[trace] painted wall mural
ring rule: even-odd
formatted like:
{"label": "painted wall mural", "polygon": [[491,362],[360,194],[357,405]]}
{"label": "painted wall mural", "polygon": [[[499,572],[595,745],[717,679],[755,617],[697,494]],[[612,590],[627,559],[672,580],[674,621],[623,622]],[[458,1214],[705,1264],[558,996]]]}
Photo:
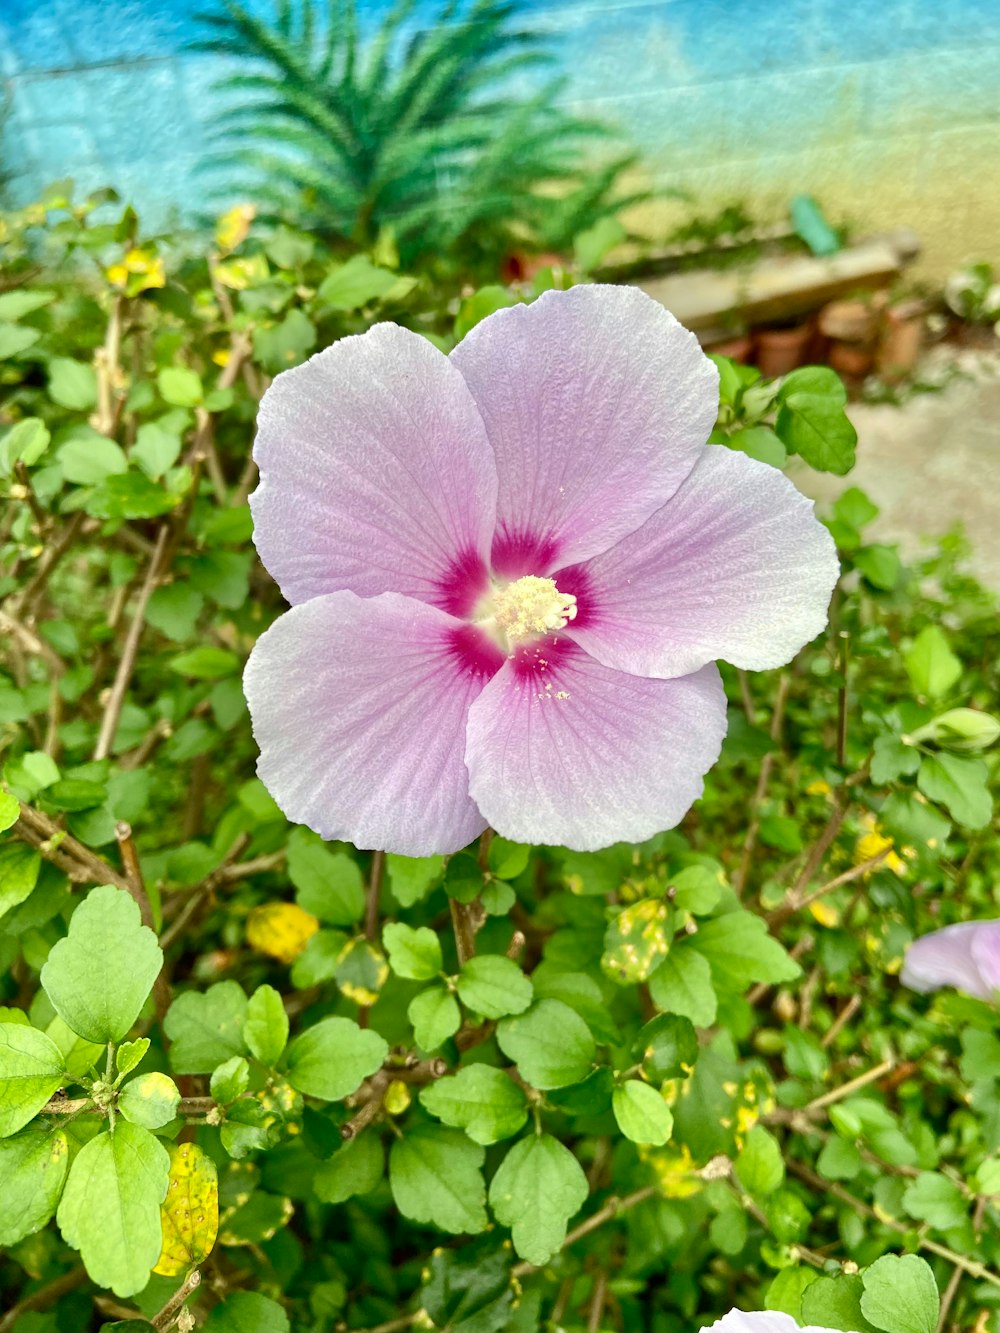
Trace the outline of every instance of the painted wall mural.
{"label": "painted wall mural", "polygon": [[[516,175],[637,155],[624,178],[628,191],[681,191],[689,202],[662,199],[639,206],[632,214],[651,230],[695,206],[710,208],[736,199],[780,216],[790,195],[805,189],[821,199],[831,216],[861,228],[909,224],[922,234],[928,271],[943,272],[970,256],[1000,258],[1000,181],[993,169],[1000,149],[1000,5],[979,0],[511,0],[508,28],[532,35],[527,45],[500,48],[480,16],[479,72],[512,60],[490,118],[468,128],[492,153],[479,173],[456,182],[468,200],[499,199]],[[7,104],[0,171],[15,202],[25,202],[50,180],[71,176],[83,190],[111,183],[156,224],[194,221],[244,192],[251,165],[245,158],[282,157],[312,164],[313,189],[302,196],[320,211],[354,210],[361,229],[377,226],[380,209],[413,205],[411,227],[419,235],[421,201],[432,184],[455,192],[456,174],[462,176],[462,144],[442,145],[434,98],[406,125],[392,124],[399,148],[396,177],[410,173],[408,196],[394,199],[388,186],[364,169],[367,135],[383,116],[392,120],[394,96],[407,72],[402,53],[416,34],[440,40],[442,7],[438,0],[416,0],[397,19],[384,68],[374,68],[374,44],[395,9],[390,0],[360,0],[356,13],[359,82],[369,70],[360,138],[350,162],[317,150],[323,115],[314,115],[308,144],[303,99],[277,65],[252,60],[252,29],[275,31],[275,0],[244,0],[245,21],[214,29],[197,17],[213,0],[4,0],[0,6],[0,67]],[[232,76],[274,79],[269,116],[226,111],[234,90],[219,86]],[[535,99],[545,103],[517,134],[511,110]],[[288,169],[284,175],[271,164],[269,188],[288,197]],[[454,38],[472,4],[452,5]],[[599,121],[615,138],[586,134],[582,121]],[[415,179],[418,158],[435,173],[435,183]],[[424,238],[424,244],[459,243],[445,231]],[[561,89],[545,102],[546,81],[560,77]],[[355,199],[333,197],[349,179]],[[294,27],[287,38],[302,54],[301,34]],[[345,46],[334,44],[333,61],[346,61]],[[549,62],[517,60],[517,55],[549,55]]]}

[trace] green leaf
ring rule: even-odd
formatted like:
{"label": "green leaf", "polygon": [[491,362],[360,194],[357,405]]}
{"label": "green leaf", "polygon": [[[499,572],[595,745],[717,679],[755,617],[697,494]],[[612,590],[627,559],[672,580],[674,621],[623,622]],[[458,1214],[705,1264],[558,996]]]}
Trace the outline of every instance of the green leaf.
{"label": "green leaf", "polygon": [[197,372],[185,367],[167,367],[159,371],[157,378],[157,386],[161,396],[171,406],[190,408],[199,405],[205,396],[201,379]]}
{"label": "green leaf", "polygon": [[489,1019],[498,1019],[509,1015],[523,1013],[532,1002],[533,986],[516,962],[501,955],[482,954],[469,959],[461,968],[457,982],[458,994],[468,1009]]}
{"label": "green leaf", "polygon": [[409,907],[425,898],[443,879],[446,858],[439,856],[412,858],[389,853],[385,859],[388,883],[393,894],[400,906]]}
{"label": "green leaf", "polygon": [[626,239],[627,233],[621,222],[615,217],[608,215],[600,218],[589,227],[577,233],[573,241],[573,254],[575,262],[581,271],[586,274],[598,267],[609,251]]}
{"label": "green leaf", "polygon": [[869,1267],[862,1275],[864,1290],[860,1300],[862,1313],[876,1328],[888,1333],[936,1333],[940,1301],[932,1270],[923,1259],[913,1254],[904,1256],[885,1255]]}
{"label": "green leaf", "polygon": [[603,971],[621,986],[646,981],[666,955],[670,947],[671,929],[671,912],[663,898],[644,898],[624,908],[611,919],[605,935],[601,964]]}
{"label": "green leaf", "polygon": [[993,809],[992,798],[987,784],[989,773],[986,765],[982,760],[945,753],[923,757],[917,779],[918,788],[930,799],[944,805],[956,822],[970,829],[983,829],[990,823]]}
{"label": "green leaf", "polygon": [[474,1142],[487,1146],[516,1134],[527,1120],[527,1103],[523,1092],[511,1078],[496,1068],[482,1064],[473,1064],[459,1070],[457,1074],[443,1078],[421,1090],[419,1098],[426,1109],[448,1126],[463,1129]]}
{"label": "green leaf", "polygon": [[276,373],[300,363],[316,345],[317,337],[314,324],[300,309],[292,309],[280,323],[272,327],[259,326],[254,329],[253,342],[255,355],[269,372]]}
{"label": "green leaf", "polygon": [[527,1136],[512,1147],[499,1167],[490,1186],[489,1201],[498,1221],[511,1228],[514,1247],[520,1257],[536,1265],[546,1264],[564,1243],[569,1219],[581,1208],[589,1194],[586,1175],[570,1150],[549,1134]]}
{"label": "green leaf", "polygon": [[439,974],[443,967],[440,943],[437,934],[427,927],[412,928],[402,923],[390,923],[384,927],[382,939],[388,954],[391,969],[399,977],[416,980],[430,980]]}
{"label": "green leaf", "polygon": [[695,1026],[708,1027],[714,1023],[717,1010],[717,999],[712,979],[712,970],[707,959],[692,948],[682,946],[673,948],[649,981],[650,996],[658,1008],[668,1013],[687,1017]]}
{"label": "green leaf", "polygon": [[53,291],[40,289],[23,289],[10,291],[0,295],[0,320],[14,322],[52,302],[57,294]]}
{"label": "green leaf", "polygon": [[736,911],[709,920],[700,925],[698,932],[690,938],[690,945],[710,963],[715,984],[728,989],[740,989],[753,982],[781,983],[797,979],[801,974],[801,969],[779,942],[769,935],[765,921],[753,912]]}
{"label": "green leaf", "polygon": [[110,885],[92,890],[74,912],[67,937],[54,945],[41,972],[41,983],[55,1009],[71,1029],[90,1042],[101,1043],[119,1042],[134,1024],[162,967],[163,955],[153,932],[142,924],[138,906],[128,893]]}
{"label": "green leaf", "polygon": [[176,463],[182,448],[182,438],[179,431],[171,430],[156,422],[148,422],[139,426],[136,441],[131,450],[131,458],[151,480],[159,480]]}
{"label": "green leaf", "polygon": [[114,1134],[102,1133],[85,1144],[72,1163],[56,1219],[65,1242],[80,1252],[90,1278],[100,1286],[109,1287],[118,1297],[130,1297],[144,1288],[161,1252],[160,1206],[167,1192],[169,1177],[169,1154],[160,1141],[145,1129],[122,1120],[117,1123]]}
{"label": "green leaf", "polygon": [[754,459],[779,469],[783,469],[787,461],[787,452],[780,438],[768,426],[759,425],[742,428],[736,431],[726,439],[725,446],[744,453]]}
{"label": "green leaf", "polygon": [[58,357],[50,360],[48,368],[49,376],[49,395],[59,406],[78,411],[91,411],[97,404],[97,385],[96,374],[93,366],[68,358]]}
{"label": "green leaf", "polygon": [[766,1310],[786,1313],[796,1318],[800,1315],[803,1294],[807,1288],[818,1280],[818,1274],[803,1266],[782,1269],[776,1276],[768,1288],[764,1303]]}
{"label": "green leaf", "polygon": [[491,874],[505,880],[514,879],[526,869],[529,861],[531,849],[528,845],[513,842],[496,835],[489,844],[487,860]]}
{"label": "green leaf", "polygon": [[932,624],[925,627],[917,636],[909,650],[903,656],[904,665],[916,693],[934,699],[943,696],[958,682],[962,672],[962,664],[951,650],[947,637],[940,627]]}
{"label": "green leaf", "polygon": [[146,619],[155,628],[174,641],[182,641],[189,638],[194,632],[197,621],[204,606],[204,596],[184,583],[173,583],[156,589],[147,605]]}
{"label": "green leaf", "polygon": [[705,865],[691,865],[670,876],[668,893],[671,901],[676,908],[700,916],[709,915],[719,903],[725,882],[721,868],[711,868]]}
{"label": "green leaf", "polygon": [[40,458],[50,443],[50,433],[40,418],[30,417],[17,422],[0,440],[0,475],[8,476],[12,473],[17,462],[21,462],[30,467]]}
{"label": "green leaf", "polygon": [[414,1029],[414,1035],[417,1046],[426,1054],[434,1051],[461,1027],[461,1013],[455,996],[443,986],[433,986],[419,993],[410,1003],[407,1010],[407,1016]]}
{"label": "green leaf", "polygon": [[128,465],[124,452],[115,442],[95,432],[72,438],[58,450],[57,456],[66,480],[80,485],[91,485],[101,482],[109,476],[126,473]]}
{"label": "green leaf", "polygon": [[886,591],[892,591],[897,585],[902,573],[902,566],[897,547],[893,545],[874,544],[860,548],[853,556],[855,566],[873,587]]}
{"label": "green leaf", "polygon": [[393,1143],[390,1154],[389,1177],[393,1197],[400,1212],[413,1221],[432,1224],[451,1234],[475,1234],[485,1230],[488,1224],[485,1206],[486,1191],[482,1175],[485,1150],[468,1139],[461,1131],[437,1125],[420,1125]]}
{"label": "green leaf", "polygon": [[288,875],[297,891],[296,900],[303,909],[331,925],[350,925],[360,920],[365,910],[364,882],[358,863],[344,853],[331,851],[315,833],[300,827],[293,830],[288,843]]}
{"label": "green leaf", "polygon": [[313,1187],[318,1198],[326,1203],[339,1204],[353,1197],[371,1192],[382,1180],[385,1164],[384,1148],[376,1130],[360,1134],[349,1140],[330,1158],[318,1166],[313,1175]]}
{"label": "green leaf", "polygon": [[789,451],[797,453],[816,470],[846,475],[854,465],[857,433],[844,411],[847,399],[843,383],[834,371],[826,367],[809,366],[793,371],[784,378],[778,393],[779,408],[775,424],[775,431]]}
{"label": "green leaf", "polygon": [[240,669],[240,659],[229,650],[209,645],[203,645],[173,657],[169,663],[170,669],[178,674],[195,679],[214,680],[235,674]]}
{"label": "green leaf", "polygon": [[397,275],[389,270],[375,266],[368,257],[362,254],[356,254],[328,274],[317,290],[317,299],[331,309],[346,311],[358,310],[386,295],[398,283]]}
{"label": "green leaf", "polygon": [[380,1069],[388,1054],[389,1046],[380,1035],[373,1031],[360,1028],[358,1024],[346,1018],[333,1017],[322,1020],[294,1039],[287,1051],[287,1077],[292,1086],[302,1093],[328,1101],[338,1101],[356,1091],[365,1079]]}
{"label": "green leaf", "polygon": [[845,1274],[837,1277],[819,1277],[803,1294],[801,1306],[801,1318],[812,1323],[819,1321],[821,1327],[833,1330],[842,1330],[846,1333],[871,1333],[873,1326],[862,1313],[861,1302],[864,1291],[862,1276]]}
{"label": "green leaf", "polygon": [[908,776],[916,773],[920,766],[921,758],[919,752],[914,746],[906,744],[897,736],[880,736],[875,740],[871,771],[872,781],[877,785],[883,785],[896,780],[902,776]]}
{"label": "green leaf", "polygon": [[286,1046],[289,1032],[289,1021],[279,993],[269,985],[262,985],[255,990],[248,1003],[246,1019],[243,1030],[244,1041],[251,1054],[263,1064],[269,1067],[275,1066]]}
{"label": "green leaf", "polygon": [[13,826],[20,815],[20,804],[16,797],[6,791],[0,790],[0,831],[4,831]]}
{"label": "green leaf", "polygon": [[903,1204],[910,1216],[928,1223],[939,1230],[944,1231],[959,1227],[968,1220],[968,1205],[965,1197],[954,1181],[940,1173],[926,1171],[910,1182],[903,1195]]}
{"label": "green leaf", "polygon": [[4,1181],[0,1194],[0,1246],[11,1246],[41,1229],[53,1215],[64,1185],[69,1165],[69,1146],[66,1134],[60,1130],[52,1132],[40,1127],[31,1127],[12,1137],[0,1140],[0,1180]]}
{"label": "green leaf", "polygon": [[482,287],[462,301],[455,321],[454,332],[456,338],[461,339],[481,321],[498,310],[518,303],[518,298],[505,287],[493,284]]}
{"label": "green leaf", "polygon": [[175,1118],[180,1100],[180,1093],[175,1083],[167,1075],[157,1072],[150,1072],[131,1080],[124,1085],[119,1096],[118,1107],[125,1120],[148,1129],[158,1129],[168,1124]]}
{"label": "green leaf", "polygon": [[281,1305],[275,1301],[257,1293],[248,1291],[239,1291],[231,1294],[213,1308],[203,1326],[202,1333],[289,1333],[290,1326],[288,1317]]}
{"label": "green leaf", "polygon": [[19,355],[39,341],[41,334],[39,330],[29,326],[23,326],[6,322],[0,322],[0,362]]}
{"label": "green leaf", "polygon": [[132,1042],[126,1042],[117,1048],[115,1059],[115,1065],[119,1075],[124,1076],[131,1072],[143,1059],[148,1051],[151,1044],[149,1038],[144,1037]]}
{"label": "green leaf", "polygon": [[747,1135],[735,1164],[736,1173],[743,1189],[758,1199],[762,1199],[775,1192],[784,1181],[785,1169],[780,1147],[775,1139],[763,1125],[753,1125]]}
{"label": "green leaf", "polygon": [[696,1061],[699,1048],[696,1032],[690,1020],[685,1017],[673,1014],[663,1014],[654,1019],[641,1030],[633,1047],[633,1056],[642,1062],[644,1070],[653,1079],[662,1080],[688,1076]]}
{"label": "green leaf", "polygon": [[[11,842],[0,846],[0,918],[27,899],[35,888],[41,865],[41,858],[33,848],[22,842]],[[0,792],[0,800],[4,797],[13,802],[13,819],[19,818],[20,808],[15,798]]]}
{"label": "green leaf", "polygon": [[64,1059],[59,1049],[49,1037],[33,1028],[23,1024],[1,1023],[0,1028],[0,1138],[11,1135],[28,1123],[61,1085],[66,1076]]}
{"label": "green leaf", "polygon": [[546,999],[538,1002],[522,1015],[503,1019],[498,1025],[497,1040],[502,1052],[515,1062],[525,1080],[540,1090],[554,1089],[579,1082],[589,1074],[595,1053],[594,1040],[586,1024],[573,1009],[560,1000]]}
{"label": "green leaf", "polygon": [[233,1056],[245,1054],[243,1031],[248,1009],[247,997],[236,981],[225,981],[213,985],[205,993],[185,992],[173,1002],[164,1019],[164,1031],[171,1041],[170,1060],[173,1071],[182,1074],[211,1073],[217,1066]]}
{"label": "green leaf", "polygon": [[620,1130],[630,1140],[639,1144],[659,1146],[669,1141],[673,1126],[673,1118],[670,1110],[657,1090],[648,1084],[636,1079],[630,1079],[615,1088],[612,1099],[613,1111]]}

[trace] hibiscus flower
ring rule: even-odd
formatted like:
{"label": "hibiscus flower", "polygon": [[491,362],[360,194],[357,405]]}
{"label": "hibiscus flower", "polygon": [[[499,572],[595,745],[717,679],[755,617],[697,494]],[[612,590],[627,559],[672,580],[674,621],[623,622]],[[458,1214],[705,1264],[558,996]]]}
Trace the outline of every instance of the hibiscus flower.
{"label": "hibiscus flower", "polygon": [[291,607],[257,642],[243,678],[260,754],[258,774],[287,816],[329,838],[413,856],[453,852],[490,826],[511,840],[591,850],[622,840],[639,841],[677,824],[699,795],[724,739],[727,707],[715,659],[753,670],[782,665],[823,628],[838,566],[833,543],[807,501],[780,472],[731,449],[706,444],[718,410],[717,370],[693,337],[660,305],[633,287],[581,286],[492,314],[446,356],[420,335],[386,322],[343,340],[276,378],[262,403],[254,452],[262,480],[251,500],[257,549]]}
{"label": "hibiscus flower", "polygon": [[1000,988],[1000,919],[952,924],[915,940],[907,950],[900,977],[904,985],[917,992],[928,992],[947,987],[954,987],[980,999],[990,1000]]}

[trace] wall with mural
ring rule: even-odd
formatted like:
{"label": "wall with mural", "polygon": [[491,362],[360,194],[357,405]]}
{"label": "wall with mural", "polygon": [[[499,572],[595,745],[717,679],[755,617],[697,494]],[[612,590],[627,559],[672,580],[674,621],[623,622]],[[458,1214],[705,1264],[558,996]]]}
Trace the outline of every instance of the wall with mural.
{"label": "wall with mural", "polygon": [[[925,241],[925,272],[939,274],[967,258],[1000,258],[1000,4],[971,0],[572,0],[515,0],[516,21],[544,35],[566,82],[561,97],[569,111],[606,120],[640,156],[641,182],[689,193],[698,211],[739,200],[763,217],[780,216],[790,195],[805,190],[817,195],[833,219],[864,228],[910,224]],[[193,49],[205,30],[196,17],[212,0],[5,0],[0,9],[0,65],[7,106],[0,168],[9,197],[24,203],[53,178],[71,177],[84,189],[111,183],[155,224],[191,220],[221,202],[219,182],[204,166],[222,103],[217,80],[240,66],[236,58]],[[637,217],[653,231],[693,206],[675,201],[642,207]],[[361,35],[374,32],[390,9],[390,0],[360,0]],[[438,0],[417,0],[403,26],[410,33],[437,21]],[[518,73],[510,96],[529,95],[532,74]],[[271,0],[248,0],[247,9],[262,17],[273,13]]]}

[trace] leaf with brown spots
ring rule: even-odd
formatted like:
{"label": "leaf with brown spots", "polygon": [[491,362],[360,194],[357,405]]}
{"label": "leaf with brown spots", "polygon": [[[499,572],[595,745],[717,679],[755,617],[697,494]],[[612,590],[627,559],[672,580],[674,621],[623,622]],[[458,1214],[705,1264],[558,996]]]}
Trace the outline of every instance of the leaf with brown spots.
{"label": "leaf with brown spots", "polygon": [[170,1179],[166,1197],[161,1207],[163,1243],[160,1257],[153,1271],[162,1276],[176,1276],[184,1274],[202,1262],[212,1250],[218,1233],[218,1182],[215,1164],[201,1148],[192,1143],[181,1143],[170,1148]]}

